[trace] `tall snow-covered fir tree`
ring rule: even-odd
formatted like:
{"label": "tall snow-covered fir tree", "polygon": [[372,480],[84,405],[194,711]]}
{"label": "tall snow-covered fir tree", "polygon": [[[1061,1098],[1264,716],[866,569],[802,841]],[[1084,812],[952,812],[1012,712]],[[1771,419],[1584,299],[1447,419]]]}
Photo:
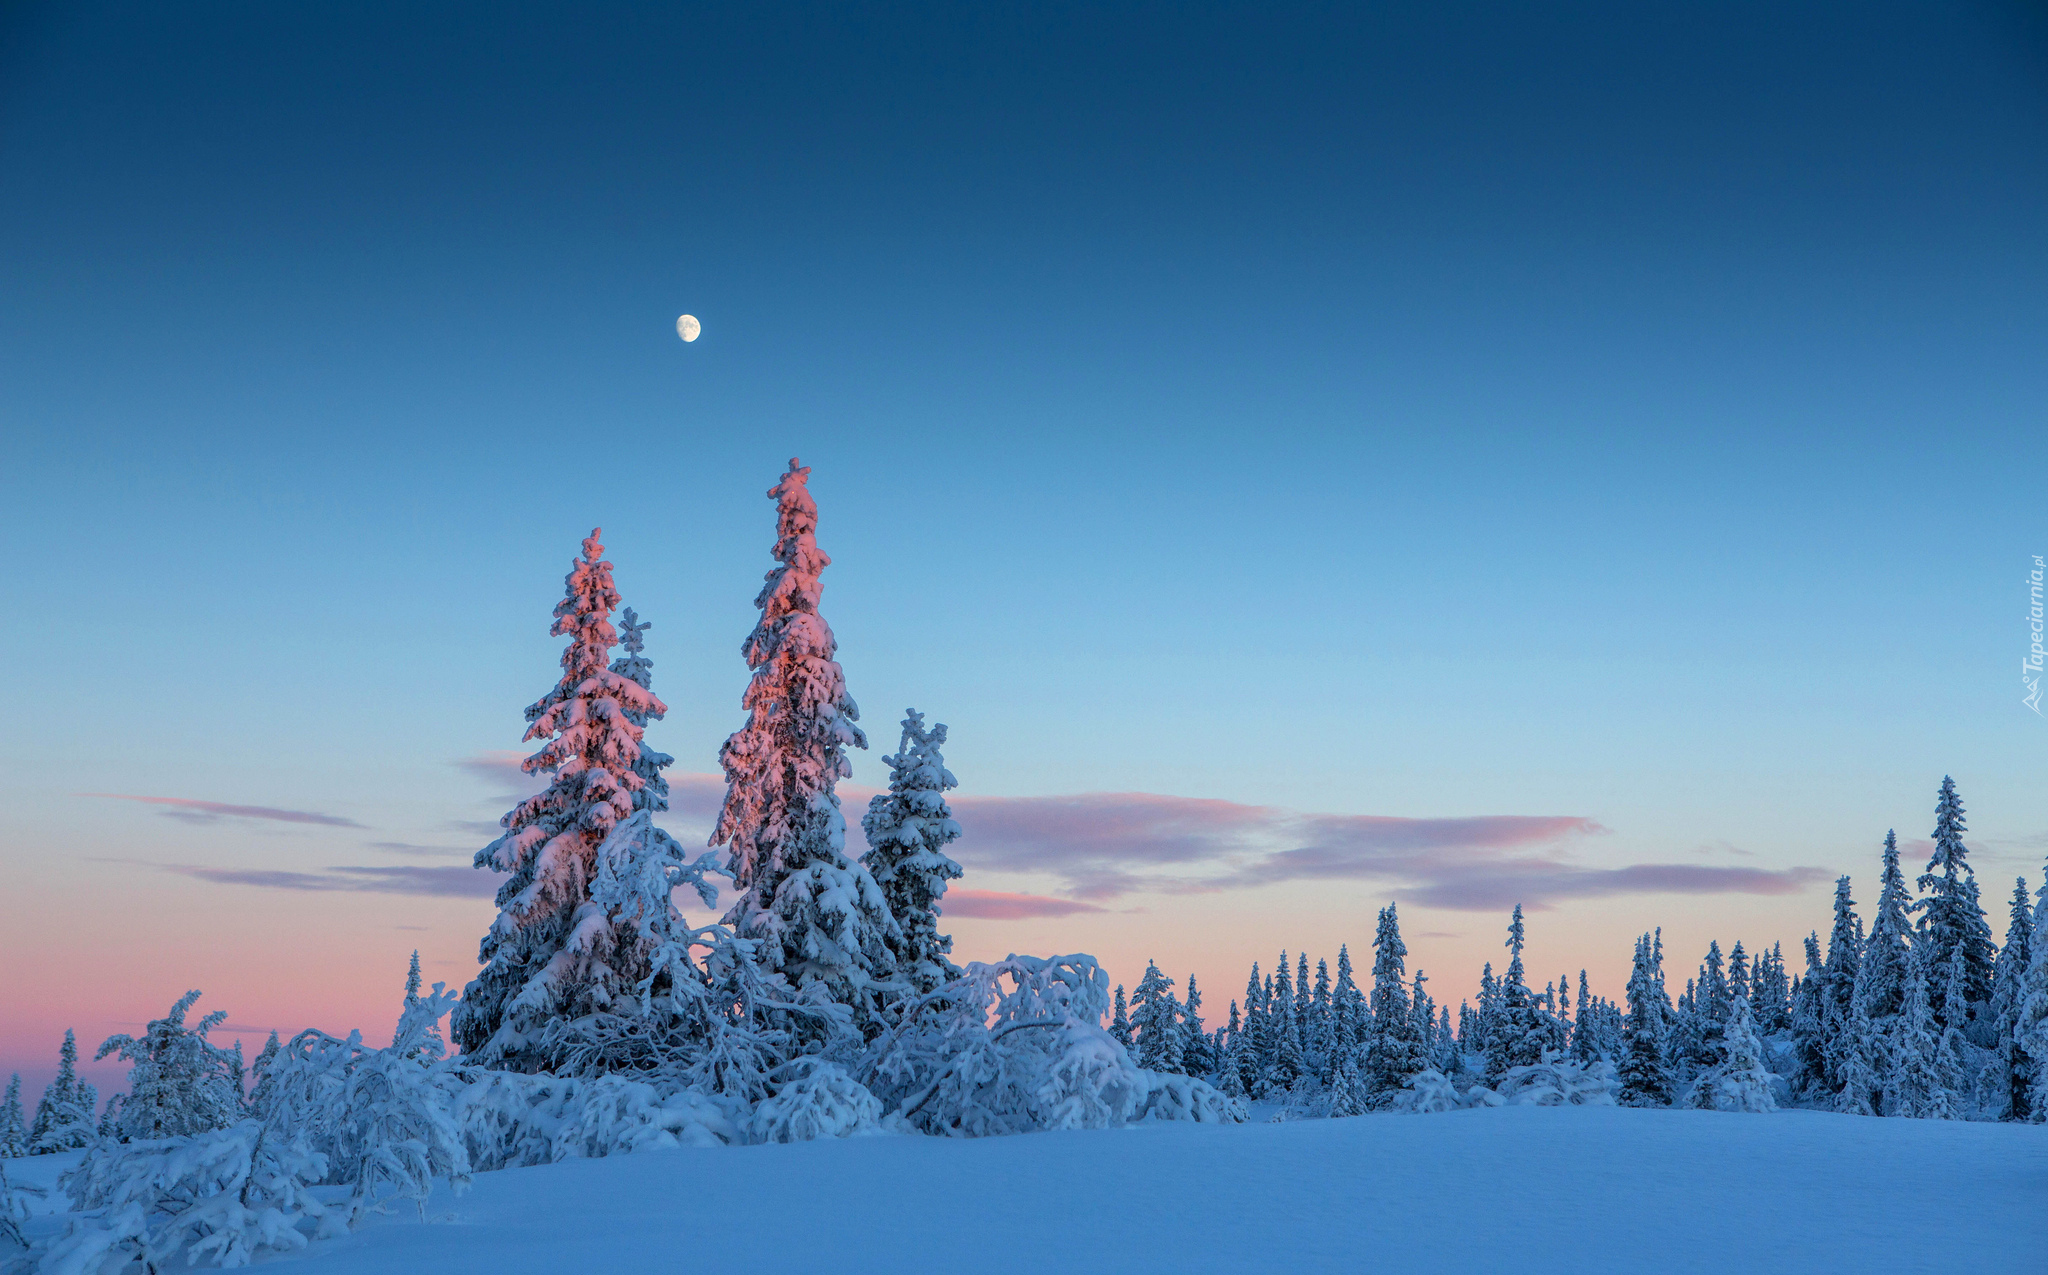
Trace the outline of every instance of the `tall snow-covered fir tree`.
{"label": "tall snow-covered fir tree", "polygon": [[752,676],[742,699],[749,720],[719,750],[728,790],[709,844],[729,848],[728,867],[738,895],[725,920],[742,938],[758,941],[760,962],[796,986],[819,983],[833,998],[865,1012],[878,996],[877,984],[895,976],[893,951],[903,940],[885,895],[867,868],[844,855],[845,824],[834,786],[852,773],[845,749],[868,746],[836,656],[836,640],[819,610],[822,572],[831,560],[816,544],[817,509],[807,485],[810,470],[795,459],[768,495],[778,506],[775,566],[755,601],[762,615],[741,649]]}
{"label": "tall snow-covered fir tree", "polygon": [[1825,964],[1821,955],[1817,932],[1810,932],[1803,942],[1806,965],[1804,974],[1791,997],[1788,1017],[1799,1068],[1794,1078],[1794,1090],[1803,1094],[1820,1094],[1828,1091],[1825,1005],[1822,996],[1825,986]]}
{"label": "tall snow-covered fir tree", "polygon": [[469,984],[450,1021],[463,1051],[484,1063],[512,1070],[539,1070],[547,1064],[537,1037],[552,1019],[573,1019],[614,1007],[630,992],[638,971],[620,968],[613,919],[592,897],[608,836],[635,813],[635,797],[646,785],[640,773],[642,724],[666,708],[646,687],[609,667],[617,635],[610,618],[620,599],[595,529],[571,567],[550,633],[569,638],[557,685],[526,710],[528,741],[545,741],[521,766],[529,774],[550,776],[547,789],[523,801],[500,820],[505,833],[478,853],[474,864],[509,874],[497,892],[498,916],[479,946],[483,971]]}
{"label": "tall snow-covered fir tree", "polygon": [[1994,1111],[2001,1119],[2026,1120],[2029,1113],[2028,1093],[2032,1080],[2032,1060],[2018,1042],[2017,1029],[2027,970],[2031,964],[2032,908],[2026,877],[2018,877],[2010,907],[2006,941],[1997,958],[1990,1017],[1997,1035],[1999,1078],[1993,1102]]}
{"label": "tall snow-covered fir tree", "polygon": [[1395,904],[1379,909],[1375,939],[1369,1023],[1359,1079],[1364,1091],[1359,1096],[1366,1110],[1381,1110],[1395,1105],[1410,1078],[1429,1066],[1405,982],[1405,958],[1407,950],[1400,934]]}
{"label": "tall snow-covered fir tree", "polygon": [[1621,1106],[1661,1107],[1670,1105],[1673,1097],[1672,1079],[1665,1053],[1666,1006],[1658,960],[1653,951],[1650,935],[1645,934],[1637,941],[1631,975],[1627,988],[1628,1007],[1622,1055],[1618,1068]]}
{"label": "tall snow-covered fir tree", "polygon": [[1147,970],[1131,999],[1131,1012],[1136,1060],[1140,1066],[1154,1071],[1176,1073],[1184,1071],[1183,1037],[1180,1025],[1181,1006],[1172,994],[1173,980],[1166,978],[1153,962],[1148,962]]}
{"label": "tall snow-covered fir tree", "polygon": [[1834,917],[1820,991],[1820,1027],[1826,1066],[1826,1084],[1831,1091],[1840,1092],[1844,1086],[1848,1061],[1853,1054],[1867,1051],[1867,1031],[1859,1032],[1853,1025],[1858,1004],[1855,987],[1860,968],[1863,939],[1862,922],[1854,910],[1850,876],[1838,877],[1834,905]]}
{"label": "tall snow-covered fir tree", "polygon": [[1513,913],[1506,945],[1512,954],[1508,970],[1499,983],[1499,1005],[1487,1042],[1487,1079],[1496,1080],[1511,1068],[1540,1062],[1545,1049],[1560,1047],[1554,1024],[1532,998],[1527,984],[1522,954],[1525,943],[1525,926],[1522,907],[1517,903]]}
{"label": "tall snow-covered fir tree", "polygon": [[1939,1026],[1947,1027],[1943,1007],[1947,999],[1947,981],[1954,951],[1959,947],[1964,951],[1965,988],[1962,998],[1973,1016],[1990,998],[1995,949],[1962,835],[1967,830],[1964,807],[1951,777],[1945,777],[1939,792],[1933,854],[1917,885],[1928,896],[1920,901],[1919,940],[1930,947],[1927,970],[1929,995]]}
{"label": "tall snow-covered fir tree", "polygon": [[1124,985],[1119,984],[1115,989],[1113,1013],[1107,1029],[1110,1035],[1128,1050],[1133,1049],[1134,1041]]}
{"label": "tall snow-covered fir tree", "polygon": [[1908,946],[1912,927],[1908,913],[1911,903],[1900,864],[1895,832],[1888,830],[1884,845],[1881,894],[1866,938],[1857,979],[1857,992],[1874,1023],[1900,1011],[1907,979]]}
{"label": "tall snow-covered fir tree", "polygon": [[1343,1051],[1352,1050],[1364,1040],[1370,1013],[1365,997],[1356,984],[1348,944],[1340,946],[1335,985],[1332,992],[1332,1032],[1339,1049]]}
{"label": "tall snow-covered fir tree", "polygon": [[37,1106],[28,1138],[31,1154],[45,1154],[78,1149],[91,1144],[96,1132],[94,1114],[97,1103],[97,1090],[76,1075],[77,1049],[74,1031],[67,1029],[60,1052],[58,1075],[46,1089]]}
{"label": "tall snow-covered fir tree", "polygon": [[19,1073],[13,1073],[5,1091],[4,1099],[0,1099],[0,1158],[17,1158],[29,1154],[29,1132],[24,1120],[24,1110],[21,1100],[21,1078]]}
{"label": "tall snow-covered fir tree", "polygon": [[1215,1048],[1213,1040],[1206,1030],[1200,1012],[1202,998],[1194,974],[1190,973],[1186,982],[1186,995],[1182,1002],[1182,1051],[1183,1071],[1192,1076],[1207,1076],[1217,1071],[1220,1066],[1220,1055]]}
{"label": "tall snow-covered fir tree", "polygon": [[900,932],[894,954],[897,973],[919,993],[930,992],[961,973],[950,961],[951,937],[938,932],[940,904],[949,881],[960,878],[963,869],[943,851],[962,834],[943,795],[958,782],[944,764],[941,748],[947,740],[947,727],[940,723],[926,729],[921,712],[907,709],[898,753],[882,759],[891,768],[887,791],[872,797],[862,823],[869,848],[862,861],[883,893]]}

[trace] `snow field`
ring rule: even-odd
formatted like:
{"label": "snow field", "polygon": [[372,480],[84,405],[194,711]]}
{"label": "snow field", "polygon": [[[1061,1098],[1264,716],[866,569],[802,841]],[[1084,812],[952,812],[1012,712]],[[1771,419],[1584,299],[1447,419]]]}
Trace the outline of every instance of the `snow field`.
{"label": "snow field", "polygon": [[1240,1126],[1176,1124],[966,1140],[894,1136],[644,1154],[479,1174],[467,1196],[435,1192],[426,1226],[406,1211],[298,1257],[320,1275],[557,1275],[564,1271],[886,1272],[1397,1272],[1939,1272],[2044,1270],[2048,1257],[2048,1128],[2027,1125],[1874,1119],[1801,1111],[1756,1115],[1595,1107],[1518,1107],[1423,1116],[1383,1116]]}

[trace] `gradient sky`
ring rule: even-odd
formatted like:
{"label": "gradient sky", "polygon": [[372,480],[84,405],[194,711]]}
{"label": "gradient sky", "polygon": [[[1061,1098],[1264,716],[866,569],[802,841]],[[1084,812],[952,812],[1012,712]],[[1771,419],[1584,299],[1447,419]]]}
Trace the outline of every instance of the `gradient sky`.
{"label": "gradient sky", "polygon": [[600,524],[625,598],[648,618],[683,831],[703,829],[746,672],[737,654],[774,530],[766,490],[791,454],[814,466],[828,614],[875,747],[855,759],[856,786],[877,784],[904,704],[950,724],[968,874],[950,920],[960,958],[1091,950],[1132,983],[1148,957],[1203,978],[1212,1022],[1278,948],[1360,952],[1390,898],[1439,999],[1467,996],[1522,898],[1537,981],[1584,966],[1618,997],[1632,934],[1660,923],[1681,975],[1712,937],[1797,946],[1844,870],[1869,880],[1887,827],[1922,855],[1941,776],[1957,777],[1997,933],[2012,880],[2048,851],[2048,722],[2021,707],[2028,567],[2048,549],[2048,27],[2038,7],[1960,4],[585,6],[66,3],[0,10],[0,525],[8,566],[0,659],[14,675],[0,750],[0,1068],[41,1084],[66,1025],[91,1045],[201,986],[237,1034],[389,1024],[409,951],[451,984],[470,977],[493,882],[463,865],[509,802],[524,708],[556,674],[549,615],[580,536]]}

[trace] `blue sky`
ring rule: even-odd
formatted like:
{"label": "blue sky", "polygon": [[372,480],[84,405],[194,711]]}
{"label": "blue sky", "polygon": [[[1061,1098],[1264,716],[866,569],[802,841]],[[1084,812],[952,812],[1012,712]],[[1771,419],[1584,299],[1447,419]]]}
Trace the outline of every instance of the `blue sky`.
{"label": "blue sky", "polygon": [[[475,897],[264,888],[172,873],[457,865],[504,802],[486,757],[519,748],[520,711],[553,677],[548,615],[580,536],[599,524],[673,710],[654,740],[699,774],[739,720],[740,643],[773,530],[764,492],[791,454],[815,467],[829,619],[878,744],[907,703],[949,723],[963,793],[997,799],[1126,792],[1231,803],[1285,850],[1306,815],[1591,821],[1541,852],[1591,868],[1680,864],[1784,874],[1772,895],[1720,888],[1559,898],[1531,927],[1536,963],[1616,978],[1633,932],[1663,923],[1683,964],[1710,935],[1791,942],[1823,919],[1834,873],[1869,873],[1886,827],[1923,838],[1944,772],[1968,800],[1988,900],[2048,850],[2048,724],[2020,707],[2026,570],[2048,546],[2040,496],[2048,363],[2048,24],[2024,6],[1423,5],[438,6],[22,5],[0,20],[0,512],[15,604],[0,613],[0,656],[17,672],[0,788],[2,958],[39,988],[6,1013],[3,1067],[37,1068],[64,1024],[103,1035],[198,984],[251,1028],[381,1014],[413,945],[459,984],[488,911]],[[1415,880],[1359,877],[1187,893],[1138,890],[1061,917],[959,921],[962,954],[1093,949],[1133,980],[1148,955],[1228,989],[1281,944],[1331,954]],[[1438,994],[1461,994],[1500,939],[1493,913],[1403,905]],[[970,887],[1080,898],[992,808]],[[85,791],[322,813],[360,828],[73,796]],[[706,331],[686,348],[671,325],[687,309]]]}

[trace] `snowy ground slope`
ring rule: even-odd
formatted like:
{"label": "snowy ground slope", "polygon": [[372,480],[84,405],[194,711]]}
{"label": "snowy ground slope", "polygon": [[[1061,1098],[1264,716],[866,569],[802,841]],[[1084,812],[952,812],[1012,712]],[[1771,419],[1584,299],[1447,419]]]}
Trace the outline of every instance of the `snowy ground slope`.
{"label": "snowy ground slope", "polygon": [[[534,1275],[593,1270],[1101,1272],[1185,1271],[1872,1272],[2048,1269],[2048,1127],[1872,1119],[1799,1112],[1757,1116],[1667,1110],[1506,1108],[1421,1117],[1386,1116],[1231,1127],[1176,1125],[961,1141],[905,1136],[637,1155],[483,1174],[465,1197],[436,1196],[427,1226],[403,1214],[288,1262],[309,1263],[308,1275]],[[932,1201],[914,1213],[880,1201],[916,1193]]]}

